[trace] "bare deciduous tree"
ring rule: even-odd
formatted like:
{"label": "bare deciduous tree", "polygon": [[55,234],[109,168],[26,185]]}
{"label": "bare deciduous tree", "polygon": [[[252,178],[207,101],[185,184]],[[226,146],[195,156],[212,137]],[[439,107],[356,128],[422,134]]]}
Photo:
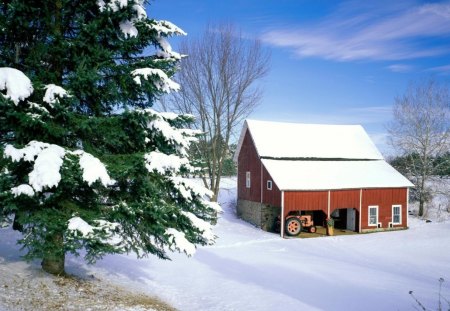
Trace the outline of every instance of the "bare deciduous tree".
{"label": "bare deciduous tree", "polygon": [[448,87],[439,84],[432,80],[421,83],[411,84],[406,93],[402,96],[396,98],[393,108],[393,120],[388,126],[388,130],[391,140],[391,144],[399,154],[406,158],[406,165],[407,175],[415,185],[415,189],[419,203],[419,217],[424,214],[425,205],[430,198],[430,190],[426,184],[439,168],[434,161],[437,157],[449,151],[450,141],[450,92]]}
{"label": "bare deciduous tree", "polygon": [[267,74],[269,66],[269,54],[263,49],[259,40],[246,38],[231,25],[209,25],[202,36],[196,39],[187,39],[180,43],[179,50],[188,56],[183,59],[177,78],[183,85],[181,91],[167,98],[164,103],[168,109],[193,115],[197,118],[196,127],[206,134],[201,139],[198,145],[197,155],[204,161],[206,169],[203,179],[206,186],[214,192],[214,198],[216,201],[218,192],[223,165],[223,161],[227,155],[230,140],[242,122],[254,109],[260,101],[262,90],[256,83]]}

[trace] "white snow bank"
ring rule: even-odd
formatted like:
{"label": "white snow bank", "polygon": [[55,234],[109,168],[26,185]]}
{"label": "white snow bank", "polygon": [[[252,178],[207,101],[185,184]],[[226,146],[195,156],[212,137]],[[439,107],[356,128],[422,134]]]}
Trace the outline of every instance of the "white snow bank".
{"label": "white snow bank", "polygon": [[11,99],[17,106],[20,101],[25,99],[29,97],[33,92],[33,87],[31,82],[29,78],[22,72],[16,69],[7,67],[0,67],[0,91],[6,90],[6,95],[1,94],[6,98]]}
{"label": "white snow bank", "polygon": [[181,252],[184,252],[186,255],[191,256],[194,254],[196,249],[195,246],[186,239],[185,234],[175,229],[171,228],[170,228],[166,230],[166,234],[170,236],[169,241],[170,245],[171,243],[170,248],[172,251],[177,250]]}
{"label": "white snow bank", "polygon": [[54,84],[49,84],[44,87],[46,90],[43,100],[43,101],[53,106],[53,104],[58,103],[59,101],[58,97],[61,98],[67,97],[71,97],[65,89],[61,87]]}
{"label": "white snow bank", "polygon": [[224,215],[219,220],[214,232],[219,236],[214,246],[198,247],[194,256],[189,258],[181,254],[174,254],[171,261],[163,261],[154,257],[139,259],[129,255],[117,256],[107,256],[93,267],[87,266],[79,259],[73,258],[67,268],[84,273],[89,272],[125,286],[150,293],[156,293],[177,309],[186,311],[203,310],[221,311],[226,310],[346,310],[350,311],[407,310],[414,309],[417,305],[408,292],[412,290],[418,299],[429,309],[436,309],[440,276],[446,280],[442,285],[442,295],[450,299],[450,273],[448,266],[450,259],[450,223],[427,223],[410,219],[410,229],[400,231],[306,239],[297,238],[283,239],[277,234],[265,232],[237,218],[235,209],[236,189],[229,180],[223,180],[228,189],[222,188],[219,200],[224,206]]}
{"label": "white snow bank", "polygon": [[168,93],[172,91],[177,91],[180,89],[180,85],[169,78],[161,69],[149,68],[142,68],[131,71],[133,77],[136,84],[141,85],[141,76],[146,80],[148,80],[149,76],[157,79],[152,81],[152,82],[157,89],[163,92]]}

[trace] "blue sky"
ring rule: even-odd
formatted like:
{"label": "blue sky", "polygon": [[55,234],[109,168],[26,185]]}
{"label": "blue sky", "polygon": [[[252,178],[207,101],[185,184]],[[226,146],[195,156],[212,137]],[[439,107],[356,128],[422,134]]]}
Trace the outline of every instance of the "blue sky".
{"label": "blue sky", "polygon": [[[244,0],[240,1],[192,0],[156,0],[147,8],[150,18],[169,20],[185,30],[191,37],[201,33],[208,22],[233,22],[246,36],[259,38],[270,51],[272,56],[270,73],[262,83],[265,91],[261,104],[249,117],[255,119],[312,123],[347,124],[362,124],[383,153],[392,153],[385,144],[386,134],[385,125],[391,118],[391,107],[396,96],[403,94],[410,82],[431,78],[450,84],[450,1],[389,1],[379,0],[375,1],[279,0]],[[176,51],[176,40],[171,41]]]}

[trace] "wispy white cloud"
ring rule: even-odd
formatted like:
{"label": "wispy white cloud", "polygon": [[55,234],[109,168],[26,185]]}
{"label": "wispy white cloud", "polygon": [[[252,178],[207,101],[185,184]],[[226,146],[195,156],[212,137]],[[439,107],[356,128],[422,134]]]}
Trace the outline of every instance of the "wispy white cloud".
{"label": "wispy white cloud", "polygon": [[414,67],[410,65],[402,64],[392,64],[394,65],[387,66],[387,70],[388,69],[393,72],[401,73],[405,73],[410,72],[412,71]]}
{"label": "wispy white cloud", "polygon": [[430,71],[443,74],[450,74],[450,65],[443,65],[445,66],[441,66],[433,67],[426,70],[429,71]]}
{"label": "wispy white cloud", "polygon": [[317,23],[284,29],[274,29],[263,33],[262,40],[267,43],[276,46],[290,48],[300,57],[317,57],[341,61],[362,60],[402,60],[450,54],[450,46],[446,43],[425,44],[422,39],[448,38],[450,34],[450,2],[423,4],[410,4],[406,6],[387,5],[382,1],[368,2],[381,4],[377,8],[357,1],[348,1],[331,15]]}

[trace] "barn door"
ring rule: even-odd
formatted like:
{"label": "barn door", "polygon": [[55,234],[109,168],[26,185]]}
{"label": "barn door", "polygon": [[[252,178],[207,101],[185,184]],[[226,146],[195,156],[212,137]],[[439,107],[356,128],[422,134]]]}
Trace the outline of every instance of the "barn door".
{"label": "barn door", "polygon": [[351,208],[348,208],[347,211],[347,225],[346,227],[348,230],[355,231],[356,217],[355,209]]}

